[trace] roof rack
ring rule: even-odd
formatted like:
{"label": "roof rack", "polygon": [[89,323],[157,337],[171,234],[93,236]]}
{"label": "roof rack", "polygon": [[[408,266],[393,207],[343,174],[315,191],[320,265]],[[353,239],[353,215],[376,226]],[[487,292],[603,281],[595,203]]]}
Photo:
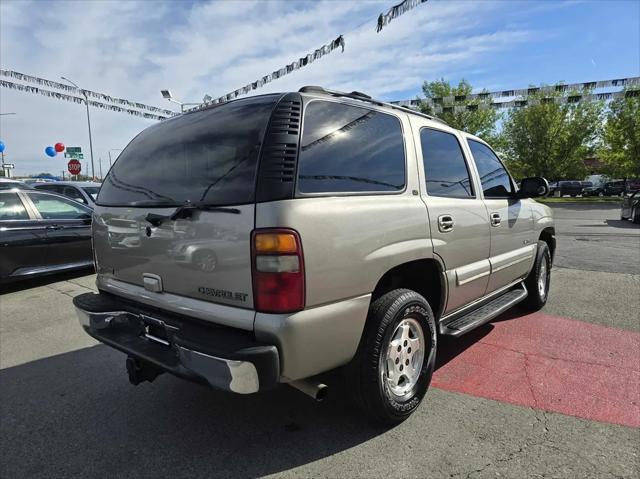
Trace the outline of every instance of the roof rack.
{"label": "roof rack", "polygon": [[370,96],[364,93],[356,91],[349,92],[351,93],[327,89],[319,86],[304,86],[298,90],[301,93],[313,93],[324,94],[337,97],[344,97],[358,100],[380,106],[385,106],[397,110],[417,115],[443,124],[448,126],[447,123],[439,118],[402,106],[389,103],[374,99]]}

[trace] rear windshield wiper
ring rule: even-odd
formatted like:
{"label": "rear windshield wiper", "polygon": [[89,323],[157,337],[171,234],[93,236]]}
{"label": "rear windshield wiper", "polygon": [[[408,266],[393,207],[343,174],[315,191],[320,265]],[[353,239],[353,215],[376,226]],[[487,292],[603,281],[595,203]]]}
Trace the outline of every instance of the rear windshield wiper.
{"label": "rear windshield wiper", "polygon": [[[182,219],[191,218],[193,213],[195,210],[227,213],[236,214],[241,214],[240,210],[236,208],[215,206],[197,202],[195,203],[188,201],[177,207],[175,211],[168,215],[161,215],[153,213],[148,213],[145,218],[146,221],[157,227],[161,225],[164,221],[169,220],[174,221],[178,219]],[[163,206],[162,203],[153,206]]]}

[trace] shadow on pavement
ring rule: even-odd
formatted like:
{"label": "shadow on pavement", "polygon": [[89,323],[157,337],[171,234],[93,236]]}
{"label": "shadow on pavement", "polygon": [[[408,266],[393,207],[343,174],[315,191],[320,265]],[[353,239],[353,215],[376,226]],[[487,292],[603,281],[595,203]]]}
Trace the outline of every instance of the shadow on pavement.
{"label": "shadow on pavement", "polygon": [[128,382],[124,366],[125,356],[105,346],[99,345],[0,370],[0,449],[2,453],[2,477],[186,477],[252,477],[287,470],[346,450],[385,432],[385,428],[372,426],[350,408],[338,386],[324,403],[317,403],[296,390],[283,386],[273,391],[247,396],[222,393],[166,375],[159,376],[153,384],[145,383],[134,388]]}
{"label": "shadow on pavement", "polygon": [[632,222],[628,220],[614,219],[607,219],[606,222],[608,226],[619,228],[628,229],[636,229],[640,228],[640,225],[632,223]]}
{"label": "shadow on pavement", "polygon": [[13,281],[5,284],[0,283],[0,295],[24,290],[59,282],[77,278],[93,273],[93,267],[89,267],[68,272],[51,274],[34,278]]}
{"label": "shadow on pavement", "polygon": [[[296,390],[283,386],[273,391],[246,396],[223,393],[164,374],[150,383],[134,387],[129,384],[125,370],[125,356],[109,347],[99,345],[0,370],[0,449],[3,453],[1,477],[60,477],[65,476],[126,477],[251,477],[284,471],[339,453],[385,433],[389,429],[371,424],[348,403],[348,386],[337,372],[328,374],[327,381],[331,388],[327,401],[317,403]],[[493,326],[488,324],[459,338],[441,337],[436,368],[443,366],[491,332]],[[516,312],[501,316],[498,320],[507,320],[520,315]]]}

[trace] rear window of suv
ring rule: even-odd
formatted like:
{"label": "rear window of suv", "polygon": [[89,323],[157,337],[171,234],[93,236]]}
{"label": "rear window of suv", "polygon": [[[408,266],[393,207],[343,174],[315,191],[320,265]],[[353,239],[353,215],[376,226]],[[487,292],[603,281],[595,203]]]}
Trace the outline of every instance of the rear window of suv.
{"label": "rear window of suv", "polygon": [[106,178],[99,192],[97,204],[107,206],[181,205],[188,201],[220,206],[250,203],[254,201],[255,179],[259,152],[270,115],[279,96],[274,94],[238,100],[212,108],[187,114],[161,122],[145,130],[132,140],[119,157]]}
{"label": "rear window of suv", "polygon": [[297,189],[302,193],[396,192],[404,189],[405,181],[405,156],[403,135],[400,122],[395,116],[364,108],[333,102],[314,100],[305,107],[303,133],[299,156]]}

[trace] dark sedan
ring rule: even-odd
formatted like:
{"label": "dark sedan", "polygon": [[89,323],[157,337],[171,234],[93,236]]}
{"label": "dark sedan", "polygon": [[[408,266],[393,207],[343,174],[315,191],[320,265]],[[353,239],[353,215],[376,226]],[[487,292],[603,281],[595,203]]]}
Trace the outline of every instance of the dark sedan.
{"label": "dark sedan", "polygon": [[97,197],[101,184],[93,182],[67,182],[61,181],[59,182],[52,182],[35,184],[33,188],[37,189],[57,193],[72,199],[85,205],[92,209],[95,205],[95,201]]}
{"label": "dark sedan", "polygon": [[550,185],[550,191],[549,196],[557,196],[559,192],[560,197],[567,195],[574,197],[582,193],[582,189],[583,187],[580,181],[558,181]]}
{"label": "dark sedan", "polygon": [[60,195],[32,190],[0,190],[0,283],[58,272],[93,266],[91,243],[91,209]]}

